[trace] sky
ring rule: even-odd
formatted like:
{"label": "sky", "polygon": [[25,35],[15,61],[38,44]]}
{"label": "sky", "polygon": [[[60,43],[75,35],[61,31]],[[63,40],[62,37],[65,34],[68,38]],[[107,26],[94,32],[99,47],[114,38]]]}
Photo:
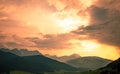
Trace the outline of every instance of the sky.
{"label": "sky", "polygon": [[120,1],[118,0],[0,0],[0,47],[11,48],[9,49],[17,48],[21,49],[25,48],[29,50],[38,50],[40,53],[45,54],[60,56],[75,54],[79,54],[81,56],[98,56],[100,57],[114,60],[120,57],[120,8],[119,10],[120,5]]}

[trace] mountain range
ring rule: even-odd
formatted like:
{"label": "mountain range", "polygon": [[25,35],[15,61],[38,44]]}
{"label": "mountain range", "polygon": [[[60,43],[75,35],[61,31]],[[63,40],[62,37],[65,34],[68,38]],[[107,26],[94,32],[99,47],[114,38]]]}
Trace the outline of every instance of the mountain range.
{"label": "mountain range", "polygon": [[36,51],[29,51],[26,49],[12,49],[12,50],[5,48],[0,48],[0,70],[3,71],[8,71],[15,70],[26,71],[36,73],[52,71],[66,70],[67,71],[77,70],[82,71],[93,70],[98,69],[102,67],[106,67],[104,66],[108,65],[109,68],[109,65],[108,64],[112,62],[112,60],[105,59],[98,57],[93,56],[89,57],[91,56],[85,57],[81,57],[81,56],[77,54],[73,54],[69,56],[64,56],[60,57],[48,55],[42,55],[40,52]]}
{"label": "mountain range", "polygon": [[112,62],[112,60],[105,59],[98,57],[94,56],[91,56],[87,57],[82,57],[75,59],[67,61],[66,63],[74,67],[81,68],[85,68],[91,70],[93,70],[103,67]]}
{"label": "mountain range", "polygon": [[8,72],[13,70],[24,71],[35,73],[47,72],[52,71],[60,71],[58,70],[73,71],[78,70],[78,69],[64,63],[48,58],[42,55],[26,56],[18,56],[14,54],[13,53],[0,51],[0,58],[1,56],[0,61],[0,74],[3,72]]}
{"label": "mountain range", "polygon": [[10,50],[11,49],[5,48],[0,48],[1,51],[8,52],[15,54],[19,56],[27,56],[38,55],[42,55],[39,51],[35,50],[34,51],[30,51],[26,49],[19,49],[15,48]]}
{"label": "mountain range", "polygon": [[64,56],[58,57],[55,55],[51,56],[53,55],[49,55],[47,54],[44,56],[46,56],[53,59],[58,60],[58,61],[66,63],[67,61],[75,59],[80,58],[80,55],[76,54],[73,54],[68,56]]}
{"label": "mountain range", "polygon": [[106,59],[99,57],[93,56],[81,57],[81,56],[77,54],[73,54],[69,56],[56,57],[58,56],[44,55],[52,59],[54,59],[58,61],[63,62],[72,66],[78,68],[86,70],[93,70],[98,69],[105,66],[113,61],[111,60]]}

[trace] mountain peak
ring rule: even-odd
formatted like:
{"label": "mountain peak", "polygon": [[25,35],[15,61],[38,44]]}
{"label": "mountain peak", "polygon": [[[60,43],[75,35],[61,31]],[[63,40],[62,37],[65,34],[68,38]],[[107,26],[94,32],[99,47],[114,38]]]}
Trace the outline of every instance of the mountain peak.
{"label": "mountain peak", "polygon": [[77,57],[80,57],[80,55],[78,54],[73,54],[69,56]]}
{"label": "mountain peak", "polygon": [[78,70],[78,69],[64,63],[48,58],[42,55],[26,56],[21,56],[23,57],[15,55],[9,52],[0,51],[0,58],[1,56],[0,61],[0,74],[3,72],[3,73],[6,72],[14,70],[20,71],[18,70],[23,71],[25,71],[35,73],[48,72],[52,71],[50,72],[63,70],[68,71],[74,71]]}
{"label": "mountain peak", "polygon": [[92,70],[99,69],[97,68],[103,67],[110,63],[112,61],[110,60],[104,59],[99,57],[93,56],[89,56],[85,57],[82,57],[68,61],[67,60],[67,64],[68,64],[74,67],[77,67],[80,68],[78,67],[82,68],[80,67],[85,68]]}
{"label": "mountain peak", "polygon": [[38,55],[42,55],[39,51],[35,50],[36,51],[30,51],[27,49],[19,49],[15,48],[10,50],[11,49],[4,48],[0,48],[1,51],[8,52],[15,54],[19,56],[27,56]]}
{"label": "mountain peak", "polygon": [[53,59],[57,60],[61,62],[67,62],[67,61],[75,59],[80,58],[80,55],[78,54],[73,54],[68,56],[64,56],[58,57],[55,55],[52,56],[47,54],[48,55],[44,55],[46,56]]}

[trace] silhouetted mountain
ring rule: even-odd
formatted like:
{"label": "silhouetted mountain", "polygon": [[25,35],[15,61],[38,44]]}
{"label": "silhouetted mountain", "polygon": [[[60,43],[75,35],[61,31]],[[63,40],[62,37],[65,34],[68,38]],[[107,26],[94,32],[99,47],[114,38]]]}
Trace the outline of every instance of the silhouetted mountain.
{"label": "silhouetted mountain", "polygon": [[115,70],[120,71],[120,58],[112,62],[102,69],[109,68]]}
{"label": "silhouetted mountain", "polygon": [[120,74],[120,58],[110,63],[106,66],[99,69],[98,69],[100,72],[100,74]]}
{"label": "silhouetted mountain", "polygon": [[28,56],[37,55],[41,55],[41,53],[37,51],[30,51],[26,49],[20,49],[14,48],[16,49],[10,49],[12,50],[5,48],[0,48],[1,51],[8,52],[15,54],[19,56]]}
{"label": "silhouetted mountain", "polygon": [[4,72],[6,72],[10,70],[11,70],[12,62],[14,59],[19,58],[19,56],[12,54],[12,53],[0,51],[0,72],[6,71]]}
{"label": "silhouetted mountain", "polygon": [[72,60],[68,61],[67,64],[68,64],[75,67],[80,68],[84,68],[92,70],[94,70],[105,66],[111,62],[111,60],[104,59],[99,57],[82,57]]}
{"label": "silhouetted mountain", "polygon": [[76,54],[73,54],[69,56],[64,56],[58,57],[54,55],[55,56],[48,55],[44,55],[46,56],[53,59],[57,60],[61,62],[65,62],[66,64],[67,61],[75,59],[80,58],[80,55]]}
{"label": "silhouetted mountain", "polygon": [[77,69],[68,65],[64,63],[59,62],[55,60],[48,58],[42,55],[28,56],[21,57],[8,52],[6,52],[0,51],[0,58],[1,56],[0,61],[0,72],[8,72],[12,70],[16,70],[25,71],[37,73],[44,72],[52,71],[63,70],[72,71],[77,70]]}

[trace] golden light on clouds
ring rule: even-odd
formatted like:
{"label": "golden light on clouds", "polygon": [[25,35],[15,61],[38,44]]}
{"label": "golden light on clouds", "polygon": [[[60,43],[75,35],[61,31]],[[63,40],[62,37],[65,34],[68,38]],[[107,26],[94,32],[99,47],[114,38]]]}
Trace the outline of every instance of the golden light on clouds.
{"label": "golden light on clouds", "polygon": [[[94,40],[89,40],[85,41],[87,40],[83,41],[85,40],[82,41],[74,40],[69,41],[73,43],[73,47],[69,49],[65,49],[59,50],[61,49],[56,50],[52,49],[51,51],[45,50],[43,50],[39,51],[45,54],[58,55],[56,56],[70,55],[75,53],[80,55],[81,56],[99,56],[100,57],[109,59],[114,60],[118,58],[119,54],[116,49],[119,49],[117,48],[116,47],[103,44],[101,44]],[[59,54],[56,53],[60,52],[59,53]],[[112,54],[113,52],[114,54],[115,55]]]}
{"label": "golden light on clouds", "polygon": [[[77,13],[81,10],[85,9],[90,6],[91,6],[94,0],[85,1],[77,0],[79,2],[74,1],[60,0],[55,1],[57,0],[48,0],[48,4],[50,5],[54,5],[57,10],[53,11],[50,11],[54,9],[51,6],[50,8],[42,4],[40,5],[42,6],[38,6],[37,3],[38,2],[40,1],[31,1],[29,5],[29,3],[25,5],[25,8],[24,6],[20,6],[20,8],[12,6],[12,5],[8,8],[10,9],[6,8],[4,11],[13,15],[10,15],[13,19],[21,21],[21,22],[27,24],[23,26],[26,26],[34,28],[34,31],[38,32],[38,31],[45,34],[53,34],[64,33],[69,32],[76,29],[80,26],[82,25],[87,26],[89,22],[89,15],[86,13],[85,15],[87,16],[81,16],[83,15],[79,16]],[[71,7],[67,9],[66,10],[67,5],[69,7],[69,3],[68,5],[65,3],[69,2],[73,7]],[[79,6],[81,6],[81,9],[76,8]],[[76,5],[74,6],[72,5]],[[32,3],[34,4],[31,4]],[[76,4],[77,3],[79,4]],[[51,29],[53,30],[50,30]]]}
{"label": "golden light on clouds", "polygon": [[97,48],[98,48],[99,45],[96,43],[92,41],[83,41],[82,40],[81,45],[84,49],[84,51],[90,52],[88,51],[93,51]]}
{"label": "golden light on clouds", "polygon": [[[28,13],[22,14],[20,14],[25,17],[21,17],[21,16],[19,18],[21,21],[26,23],[26,25],[31,27],[35,28],[34,32],[35,31],[39,32],[38,31],[45,34],[56,34],[63,33],[67,33],[71,31],[76,30],[78,27],[84,25],[82,26],[87,26],[89,22],[89,16],[84,17],[84,19],[81,17],[75,14],[77,13],[73,11],[75,10],[69,12],[69,14],[67,10],[65,11],[58,11],[54,13],[48,12],[44,12],[36,9],[35,11]],[[50,30],[51,29],[53,30]]]}
{"label": "golden light on clouds", "polygon": [[57,18],[56,20],[58,24],[63,30],[62,29],[63,33],[67,33],[71,31],[76,30],[79,26],[86,25],[88,24],[87,20],[88,22],[87,18],[84,22],[79,16],[78,18],[69,16],[70,17],[62,18],[64,19]]}
{"label": "golden light on clouds", "polygon": [[[120,56],[119,50],[120,44],[120,39],[119,41],[120,31],[119,21],[118,17],[119,13],[115,11],[120,11],[117,7],[116,10],[113,3],[113,9],[109,4],[110,0],[108,1],[100,0],[13,0],[15,1],[9,0],[0,0],[0,39],[1,43],[0,46],[6,46],[12,48],[19,47],[24,48],[35,49],[40,51],[41,53],[45,54],[58,55],[56,56],[70,55],[76,53],[81,55],[79,56],[99,56],[105,58],[111,59],[115,59]],[[21,43],[25,42],[26,44],[24,45]],[[30,46],[26,45],[30,43]],[[111,22],[111,19],[115,19],[113,20]],[[112,53],[113,51],[114,55],[110,53]],[[107,3],[107,6],[104,4]],[[117,14],[117,19],[116,17]]]}
{"label": "golden light on clouds", "polygon": [[[18,6],[13,2],[13,5],[5,6],[3,10],[1,10],[5,12],[3,13],[11,14],[13,14],[8,16],[15,20],[19,21],[23,24],[20,24],[27,27],[29,27],[33,28],[33,31],[37,33],[38,32],[40,32],[44,34],[54,34],[67,33],[73,30],[75,30],[80,26],[82,25],[87,26],[89,22],[89,14],[86,13],[84,17],[84,15],[79,16],[78,13],[80,11],[82,11],[86,9],[86,8],[91,6],[94,1],[95,0],[88,0],[90,1],[84,0],[75,0],[77,1],[69,0],[44,0],[46,1],[41,0],[37,0],[35,1],[31,0],[29,1],[25,1],[25,4],[22,4]],[[2,17],[2,19],[7,19],[3,17]],[[81,8],[78,8],[79,7]]]}

